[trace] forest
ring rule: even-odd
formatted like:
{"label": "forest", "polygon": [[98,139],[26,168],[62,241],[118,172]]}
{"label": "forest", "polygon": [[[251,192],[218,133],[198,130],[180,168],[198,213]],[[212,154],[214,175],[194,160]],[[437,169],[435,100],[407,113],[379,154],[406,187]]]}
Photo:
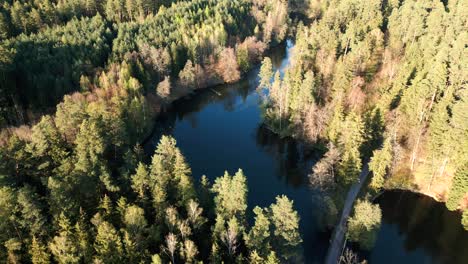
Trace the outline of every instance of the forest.
{"label": "forest", "polygon": [[[468,2],[463,0],[392,0],[388,1],[330,0],[4,0],[0,7],[0,263],[298,263],[304,263],[300,224],[309,219],[300,219],[293,200],[280,194],[269,207],[248,206],[248,177],[241,168],[233,175],[227,171],[211,182],[205,175],[196,181],[183,150],[171,135],[162,135],[152,156],[146,153],[143,145],[154,129],[155,119],[178,99],[202,89],[240,81],[259,65],[257,92],[260,99],[262,123],[265,127],[280,138],[292,138],[322,152],[321,158],[307,169],[309,187],[318,191],[323,208],[320,222],[330,231],[339,222],[349,188],[359,183],[363,185],[347,223],[346,238],[364,251],[372,249],[382,222],[382,211],[374,199],[387,190],[406,190],[423,194],[444,203],[448,209],[461,215],[462,226],[468,231],[468,18]],[[276,69],[267,53],[284,44],[288,38],[294,42],[290,62],[283,73]],[[353,252],[346,250],[339,263],[360,263]]]}

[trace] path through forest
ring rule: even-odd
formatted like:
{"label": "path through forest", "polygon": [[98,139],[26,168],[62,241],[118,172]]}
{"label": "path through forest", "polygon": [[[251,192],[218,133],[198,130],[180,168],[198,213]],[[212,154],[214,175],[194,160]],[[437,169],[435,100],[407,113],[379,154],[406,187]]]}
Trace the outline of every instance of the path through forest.
{"label": "path through forest", "polygon": [[334,231],[332,240],[328,251],[326,260],[325,264],[335,264],[339,262],[339,258],[342,252],[344,239],[346,233],[347,227],[347,221],[351,212],[355,200],[368,176],[369,172],[368,168],[368,164],[365,164],[361,172],[359,182],[352,185],[348,192],[345,202],[340,220]]}

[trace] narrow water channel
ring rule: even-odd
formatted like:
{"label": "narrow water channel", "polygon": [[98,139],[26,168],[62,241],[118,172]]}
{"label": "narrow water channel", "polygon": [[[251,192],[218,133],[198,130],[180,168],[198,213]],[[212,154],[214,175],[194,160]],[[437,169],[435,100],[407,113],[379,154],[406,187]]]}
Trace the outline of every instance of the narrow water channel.
{"label": "narrow water channel", "polygon": [[[243,169],[248,181],[248,197],[249,213],[255,205],[265,207],[274,202],[277,195],[286,195],[294,201],[294,207],[301,217],[300,226],[304,249],[304,263],[320,263],[324,261],[329,244],[330,232],[321,232],[315,217],[321,210],[320,203],[314,202],[314,194],[308,185],[307,173],[320,154],[312,152],[306,155],[302,145],[290,139],[281,139],[262,127],[261,113],[259,103],[259,97],[255,90],[258,82],[258,67],[241,82],[231,85],[224,85],[204,90],[175,102],[170,109],[157,120],[154,134],[145,146],[147,153],[152,154],[162,134],[171,135],[177,140],[178,146],[182,151],[192,169],[192,174],[196,182],[205,174],[212,182],[216,177],[222,176],[225,170],[234,174],[239,168]],[[379,235],[376,247],[373,251],[366,255],[371,263],[463,263],[461,262],[447,262],[430,251],[449,252],[439,249],[445,245],[437,245],[438,237],[424,237],[424,241],[416,239],[391,220],[392,214],[387,214],[384,208],[384,218],[382,230]],[[287,46],[280,46],[270,54],[274,67],[282,72],[289,62],[292,43],[288,42]],[[431,220],[436,226],[445,224],[439,220],[440,215],[434,215]],[[427,247],[427,240],[434,241],[433,246]],[[466,245],[467,233],[461,233]],[[379,261],[382,256],[391,262]],[[409,215],[407,221],[412,221]],[[403,214],[412,212],[404,211]]]}

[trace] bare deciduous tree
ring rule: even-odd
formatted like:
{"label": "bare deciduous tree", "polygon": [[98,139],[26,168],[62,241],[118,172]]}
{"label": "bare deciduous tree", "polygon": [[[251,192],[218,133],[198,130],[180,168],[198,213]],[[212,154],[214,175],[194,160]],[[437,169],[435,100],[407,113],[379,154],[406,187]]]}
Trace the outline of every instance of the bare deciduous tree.
{"label": "bare deciduous tree", "polygon": [[157,86],[157,93],[163,100],[167,100],[170,95],[171,91],[171,85],[170,78],[169,76],[165,76],[164,80],[160,82]]}
{"label": "bare deciduous tree", "polygon": [[188,220],[191,224],[194,229],[197,229],[206,222],[206,219],[202,216],[203,208],[199,207],[199,204],[193,200],[190,200],[188,204],[186,209],[187,209]]}
{"label": "bare deciduous tree", "polygon": [[328,146],[329,149],[325,155],[320,161],[316,163],[312,170],[312,172],[309,176],[310,182],[313,186],[317,186],[318,188],[325,189],[330,188],[334,184],[334,180],[335,175],[334,168],[335,165],[338,161],[340,157],[340,153],[338,149],[331,143]]}
{"label": "bare deciduous tree", "polygon": [[[342,255],[340,257],[339,264],[358,264],[361,262],[359,262],[357,254],[348,248],[346,248]],[[360,263],[364,263],[366,262],[362,262]]]}
{"label": "bare deciduous tree", "polygon": [[183,244],[183,248],[181,249],[182,255],[186,263],[192,263],[196,262],[195,259],[196,255],[198,254],[198,250],[194,242],[190,240],[185,240]]}
{"label": "bare deciduous tree", "polygon": [[236,219],[232,218],[229,222],[228,224],[228,228],[225,230],[221,236],[221,239],[228,249],[229,256],[233,256],[236,252],[237,246],[238,246],[238,242],[237,238],[239,233],[238,232],[238,224]]}
{"label": "bare deciduous tree", "polygon": [[240,73],[235,52],[233,48],[225,48],[220,54],[217,65],[216,70],[216,71],[222,78],[226,83],[231,83],[239,80],[240,78]]}
{"label": "bare deciduous tree", "polygon": [[178,240],[177,242],[177,237],[173,233],[169,233],[166,237],[165,242],[166,242],[166,246],[164,247],[163,245],[162,250],[164,252],[170,257],[172,264],[175,264],[175,252],[177,248]]}

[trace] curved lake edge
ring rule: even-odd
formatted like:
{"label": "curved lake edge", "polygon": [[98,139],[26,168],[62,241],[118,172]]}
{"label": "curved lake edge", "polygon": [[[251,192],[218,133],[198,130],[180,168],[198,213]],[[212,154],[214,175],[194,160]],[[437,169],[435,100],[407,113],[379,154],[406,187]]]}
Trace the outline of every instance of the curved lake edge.
{"label": "curved lake edge", "polygon": [[[262,167],[266,157],[272,160],[266,165],[270,167],[281,166],[289,164],[289,158],[284,156],[290,152],[280,150],[291,143],[295,145],[293,152],[303,152],[302,148],[292,139],[279,140],[269,133],[262,130],[255,101],[256,95],[252,79],[256,79],[257,66],[238,82],[233,84],[224,84],[197,90],[172,102],[165,112],[158,116],[151,136],[147,140],[149,151],[153,150],[158,138],[157,134],[164,124],[159,122],[167,122],[169,127],[165,133],[173,135],[193,170],[194,181],[203,174],[212,177],[222,176],[222,171],[227,170],[232,173],[240,167],[244,168],[245,159],[252,159],[257,163],[254,169],[247,167],[245,171],[249,188],[249,211],[253,205],[267,206],[271,201],[272,193],[277,194],[284,193],[294,200],[295,208],[301,216],[300,229],[304,239],[305,257],[305,263],[323,263],[325,253],[329,246],[330,230],[317,230],[313,211],[318,209],[310,206],[310,188],[303,182],[298,182],[296,176],[291,176],[289,171],[279,171],[275,168]],[[458,262],[439,261],[440,255],[447,259],[447,254],[438,246],[428,247],[436,253],[419,249],[428,241],[420,241],[412,235],[406,236],[405,230],[399,232],[397,227],[405,223],[399,223],[390,225],[386,223],[385,210],[381,234],[379,235],[376,247],[369,252],[358,251],[361,256],[367,259],[372,263],[393,263],[382,261],[376,262],[376,259],[387,259],[404,263],[464,263]],[[271,176],[288,177],[280,179],[263,178],[268,184],[268,190],[264,190],[263,182],[258,182],[257,170],[270,169]],[[242,152],[243,148],[256,152],[252,158],[239,157],[234,153],[225,153],[226,149],[234,152],[238,151]],[[395,244],[390,256],[383,256],[389,253],[381,249],[387,247],[386,243],[382,245],[381,239],[385,240],[392,239],[390,243]],[[249,129],[254,131],[266,138],[251,139],[252,135],[244,135]],[[407,249],[406,243],[416,243],[417,253],[413,253],[413,248]],[[210,164],[209,159],[215,160],[217,164]],[[435,236],[427,240],[435,241],[438,237]],[[241,149],[232,151],[229,147]],[[441,221],[434,219],[435,224]],[[225,146],[210,146],[212,145],[227,145]],[[246,156],[244,152],[239,156]],[[311,170],[309,163],[307,169]],[[460,226],[459,220],[456,227]],[[296,153],[300,155],[305,153]]]}
{"label": "curved lake edge", "polygon": [[212,83],[205,86],[199,87],[195,89],[187,90],[173,98],[171,97],[168,102],[164,103],[160,108],[154,115],[153,120],[154,125],[150,129],[140,142],[140,145],[144,146],[151,138],[154,133],[156,129],[157,123],[159,117],[166,112],[171,110],[178,101],[186,100],[200,93],[208,92],[206,90],[213,90],[219,87],[230,85],[235,85],[244,81],[248,80],[251,75],[259,68],[263,59],[268,56],[277,52],[282,46],[283,50],[292,40],[290,39],[285,40],[285,41],[271,45],[265,50],[261,56],[261,60],[256,62],[251,65],[250,70],[244,73],[241,73],[240,79],[232,83],[228,83],[223,81],[220,81],[216,83]]}
{"label": "curved lake edge", "polygon": [[373,249],[369,252],[360,251],[365,258],[371,263],[465,263],[468,259],[468,233],[461,224],[461,213],[448,210],[444,203],[436,200],[429,196],[420,193],[407,190],[392,189],[384,191],[380,196],[375,198],[374,203],[379,204],[382,210],[382,224],[378,234],[376,243]]}

